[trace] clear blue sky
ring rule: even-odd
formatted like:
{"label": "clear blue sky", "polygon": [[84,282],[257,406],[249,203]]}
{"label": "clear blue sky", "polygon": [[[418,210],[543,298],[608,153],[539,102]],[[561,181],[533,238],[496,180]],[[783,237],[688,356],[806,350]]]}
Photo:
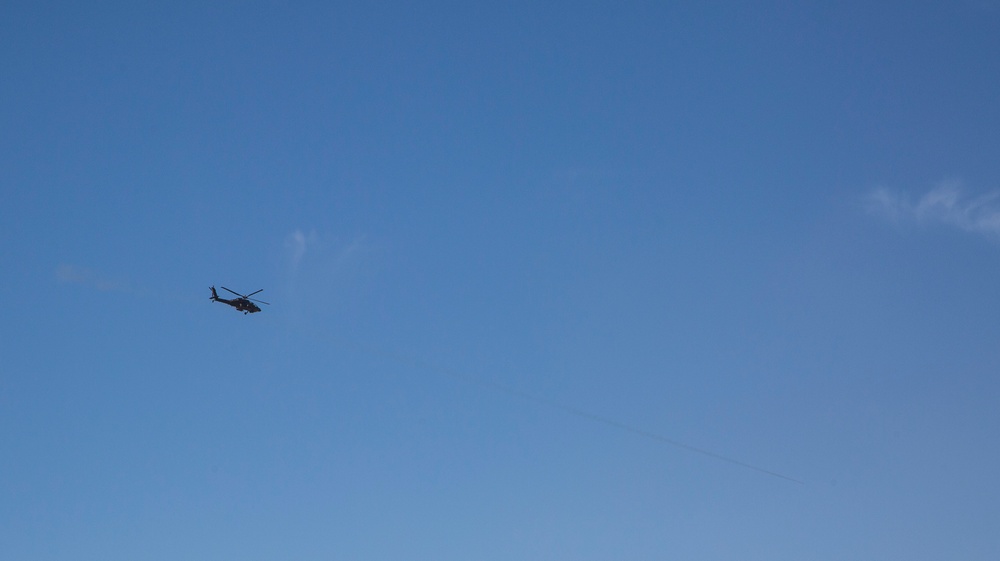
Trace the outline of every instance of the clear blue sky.
{"label": "clear blue sky", "polygon": [[[992,2],[515,2],[456,2],[7,2],[0,17],[0,558],[34,560],[510,560],[698,559],[703,560],[1000,559],[1000,165],[1000,3]],[[210,284],[262,294],[264,312],[247,316],[208,300]],[[798,480],[800,484],[664,442],[658,436]]]}

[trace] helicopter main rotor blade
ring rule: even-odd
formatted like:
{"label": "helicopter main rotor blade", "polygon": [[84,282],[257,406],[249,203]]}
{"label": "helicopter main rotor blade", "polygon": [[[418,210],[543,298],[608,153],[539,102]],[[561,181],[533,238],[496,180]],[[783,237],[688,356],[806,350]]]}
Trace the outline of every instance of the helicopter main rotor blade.
{"label": "helicopter main rotor blade", "polygon": [[267,305],[271,305],[269,303],[255,299],[249,298],[251,301]]}
{"label": "helicopter main rotor blade", "polygon": [[228,291],[233,294],[241,297],[245,297],[245,296],[232,290],[227,288],[223,286],[220,287]]}
{"label": "helicopter main rotor blade", "polygon": [[249,297],[262,291],[264,289],[258,289],[260,290],[251,293],[243,297],[249,298]]}

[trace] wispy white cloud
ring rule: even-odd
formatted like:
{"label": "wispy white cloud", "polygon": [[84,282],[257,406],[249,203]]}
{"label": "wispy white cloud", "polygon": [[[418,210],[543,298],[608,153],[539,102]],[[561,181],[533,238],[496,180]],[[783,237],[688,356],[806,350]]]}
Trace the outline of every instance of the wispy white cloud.
{"label": "wispy white cloud", "polygon": [[337,254],[336,261],[338,265],[353,258],[357,254],[366,249],[366,241],[363,236],[354,240],[348,244],[340,248]]}
{"label": "wispy white cloud", "polygon": [[315,231],[311,231],[307,233],[300,229],[296,229],[285,237],[285,247],[292,271],[296,270],[309,249],[317,243],[318,237]]}
{"label": "wispy white cloud", "polygon": [[309,255],[322,262],[334,266],[342,264],[366,248],[365,236],[361,236],[347,243],[320,236],[315,230],[305,231],[301,229],[296,229],[285,237],[284,245],[287,258],[293,272],[300,266]]}
{"label": "wispy white cloud", "polygon": [[368,258],[364,255],[372,249],[364,236],[344,240],[312,230],[295,229],[284,236],[285,303],[289,305],[291,317],[333,305],[359,289],[353,284],[357,275],[367,269]]}
{"label": "wispy white cloud", "polygon": [[942,224],[954,227],[967,232],[979,234],[1000,239],[1000,192],[995,191],[979,196],[969,196],[963,190],[958,181],[946,181],[915,199],[904,193],[896,192],[883,187],[870,192],[866,200],[867,209],[874,214],[881,215],[896,223],[911,222],[922,224]]}

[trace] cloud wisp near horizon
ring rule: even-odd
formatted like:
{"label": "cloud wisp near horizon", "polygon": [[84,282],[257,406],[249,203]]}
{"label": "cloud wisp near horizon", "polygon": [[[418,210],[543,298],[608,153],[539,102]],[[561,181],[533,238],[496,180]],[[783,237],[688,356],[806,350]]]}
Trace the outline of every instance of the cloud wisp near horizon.
{"label": "cloud wisp near horizon", "polygon": [[1000,191],[995,190],[978,196],[967,195],[959,181],[944,181],[925,193],[915,200],[908,194],[880,187],[869,193],[866,199],[866,205],[869,212],[882,216],[894,223],[939,224],[947,225],[965,232],[974,233],[1000,241]]}

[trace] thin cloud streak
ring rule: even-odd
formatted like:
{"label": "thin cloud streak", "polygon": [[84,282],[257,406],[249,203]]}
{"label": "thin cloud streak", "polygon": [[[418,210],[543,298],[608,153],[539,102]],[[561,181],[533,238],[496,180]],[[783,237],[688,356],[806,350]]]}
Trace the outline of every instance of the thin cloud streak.
{"label": "thin cloud streak", "polygon": [[142,298],[155,297],[161,300],[165,299],[176,302],[192,302],[201,298],[191,298],[190,293],[178,293],[169,288],[153,290],[131,280],[116,279],[96,270],[76,265],[64,263],[58,266],[55,271],[55,278],[61,283],[78,285],[89,289],[107,293],[124,294]]}
{"label": "thin cloud streak", "polygon": [[94,270],[69,264],[62,264],[57,269],[55,273],[57,279],[61,282],[81,285],[101,291],[106,292],[116,292],[133,293],[136,291],[128,283],[114,280],[108,278],[102,274]]}
{"label": "thin cloud streak", "polygon": [[1000,240],[1000,192],[996,191],[977,197],[970,197],[963,192],[959,183],[955,181],[949,181],[941,184],[921,196],[915,201],[905,194],[892,191],[886,188],[879,188],[870,193],[866,199],[866,205],[869,212],[882,216],[895,223],[913,222],[919,224],[945,224],[966,232],[975,233]]}
{"label": "thin cloud streak", "polygon": [[388,359],[403,365],[433,372],[469,384],[518,398],[544,407],[608,426],[612,428],[693,453],[708,457],[756,472],[801,485],[806,485],[803,481],[763,467],[736,459],[732,457],[679,441],[672,438],[576,407],[567,405],[515,388],[410,356],[390,351],[374,346],[361,344],[336,337],[323,338],[310,331],[309,335],[319,340],[325,339],[342,348]]}

